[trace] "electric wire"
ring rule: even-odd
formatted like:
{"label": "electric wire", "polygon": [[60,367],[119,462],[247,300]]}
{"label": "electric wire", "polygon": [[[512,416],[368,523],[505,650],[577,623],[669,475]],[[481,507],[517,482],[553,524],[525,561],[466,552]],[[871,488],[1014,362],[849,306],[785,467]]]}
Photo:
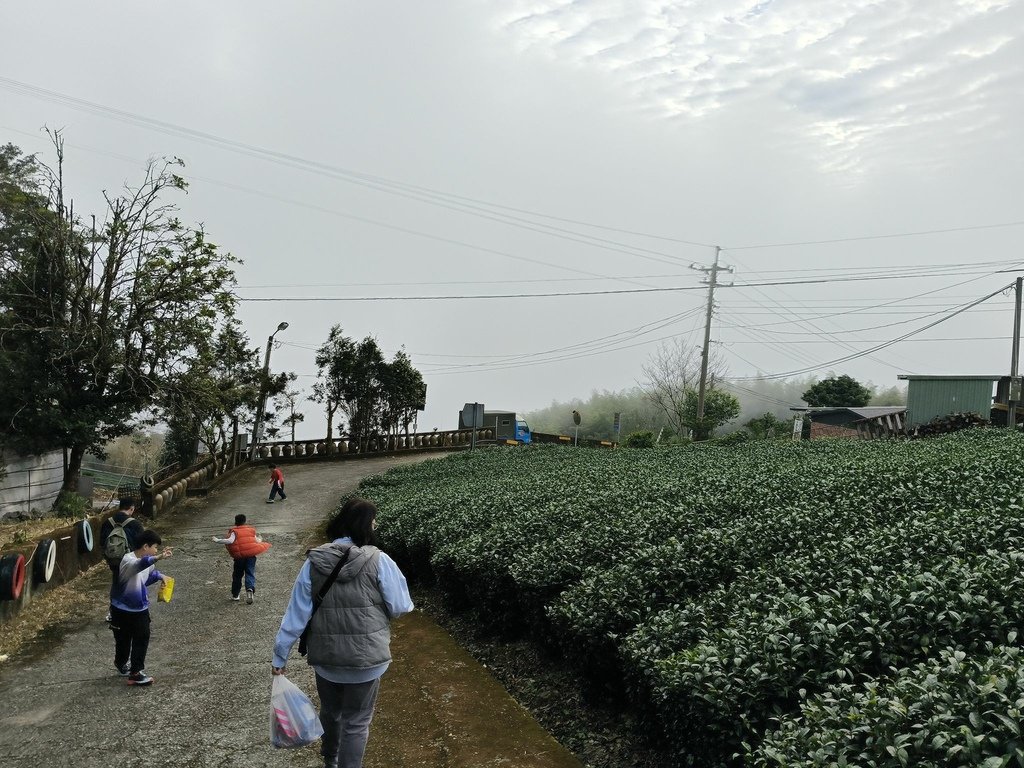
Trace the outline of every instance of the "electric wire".
{"label": "electric wire", "polygon": [[944,316],[922,327],[911,331],[901,336],[857,353],[821,363],[817,365],[803,369],[774,374],[744,377],[730,377],[730,381],[750,381],[779,379],[810,372],[863,357],[881,349],[891,346],[947,321],[959,315],[1001,293],[1011,286],[1004,286],[995,291],[956,309]]}

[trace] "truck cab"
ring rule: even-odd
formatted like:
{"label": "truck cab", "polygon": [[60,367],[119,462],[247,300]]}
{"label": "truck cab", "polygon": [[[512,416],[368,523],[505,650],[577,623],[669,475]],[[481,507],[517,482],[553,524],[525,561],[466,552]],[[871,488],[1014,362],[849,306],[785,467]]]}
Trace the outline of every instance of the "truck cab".
{"label": "truck cab", "polygon": [[530,444],[532,435],[529,426],[525,420],[520,419],[516,419],[515,438],[516,441],[522,444]]}

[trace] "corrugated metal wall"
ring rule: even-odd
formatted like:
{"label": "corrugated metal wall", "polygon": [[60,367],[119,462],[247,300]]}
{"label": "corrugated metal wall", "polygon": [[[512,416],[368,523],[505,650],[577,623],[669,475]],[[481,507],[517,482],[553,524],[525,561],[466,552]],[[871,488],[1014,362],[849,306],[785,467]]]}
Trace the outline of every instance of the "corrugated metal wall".
{"label": "corrugated metal wall", "polygon": [[951,379],[919,380],[911,379],[908,383],[908,426],[912,427],[929,422],[936,417],[940,417],[959,412],[973,412],[989,418],[992,403],[993,381],[972,379]]}

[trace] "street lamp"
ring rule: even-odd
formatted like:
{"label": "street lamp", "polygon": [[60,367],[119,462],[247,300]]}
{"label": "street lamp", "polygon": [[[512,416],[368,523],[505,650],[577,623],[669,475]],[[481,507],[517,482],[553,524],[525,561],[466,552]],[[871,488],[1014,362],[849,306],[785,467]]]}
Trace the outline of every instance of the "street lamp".
{"label": "street lamp", "polygon": [[285,330],[290,326],[287,322],[280,322],[273,334],[269,336],[266,348],[263,375],[261,383],[260,405],[255,420],[251,457],[256,459],[258,446],[261,441],[269,378],[270,357],[274,339],[278,332]]}

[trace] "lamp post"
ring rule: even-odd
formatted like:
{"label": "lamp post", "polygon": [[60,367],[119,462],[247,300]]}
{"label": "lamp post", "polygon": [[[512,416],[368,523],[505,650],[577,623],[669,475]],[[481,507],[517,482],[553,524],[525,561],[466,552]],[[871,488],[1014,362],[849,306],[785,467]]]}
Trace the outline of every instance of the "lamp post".
{"label": "lamp post", "polygon": [[274,339],[277,333],[290,327],[287,322],[280,322],[273,334],[269,336],[266,348],[259,407],[254,425],[251,458],[257,458],[257,450],[262,437],[262,433],[266,401],[269,384],[269,375],[270,357]]}

